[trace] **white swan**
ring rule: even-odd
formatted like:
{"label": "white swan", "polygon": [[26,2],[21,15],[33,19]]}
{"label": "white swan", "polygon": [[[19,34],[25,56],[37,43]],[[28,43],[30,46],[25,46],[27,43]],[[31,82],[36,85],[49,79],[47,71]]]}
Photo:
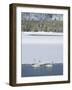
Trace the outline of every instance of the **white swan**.
{"label": "white swan", "polygon": [[[32,64],[32,67],[40,67],[41,63],[40,65],[40,59],[38,63],[36,63]],[[34,62],[36,62],[36,59],[34,59]]]}

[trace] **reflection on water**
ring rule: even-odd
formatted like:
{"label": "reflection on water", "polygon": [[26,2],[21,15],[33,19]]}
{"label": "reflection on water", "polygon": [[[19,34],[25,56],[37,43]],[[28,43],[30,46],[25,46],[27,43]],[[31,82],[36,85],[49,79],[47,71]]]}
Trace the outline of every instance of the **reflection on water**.
{"label": "reflection on water", "polygon": [[21,70],[21,76],[24,77],[38,76],[46,76],[59,75],[63,75],[63,64],[61,63],[56,63],[58,64],[53,64],[53,66],[51,67],[46,67],[45,65],[38,67],[32,67],[32,65],[30,64],[22,64],[22,70],[21,68],[22,72]]}

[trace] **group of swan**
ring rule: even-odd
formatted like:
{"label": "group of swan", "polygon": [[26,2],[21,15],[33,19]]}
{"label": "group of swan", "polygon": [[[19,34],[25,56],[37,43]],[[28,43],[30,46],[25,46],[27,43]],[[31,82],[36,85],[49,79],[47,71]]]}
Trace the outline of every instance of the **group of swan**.
{"label": "group of swan", "polygon": [[32,67],[39,67],[43,66],[48,67],[53,67],[53,64],[49,63],[47,64],[32,64]]}
{"label": "group of swan", "polygon": [[53,67],[53,63],[41,63],[40,61],[37,63],[32,64],[32,67],[42,67],[40,66],[51,67],[49,68]]}

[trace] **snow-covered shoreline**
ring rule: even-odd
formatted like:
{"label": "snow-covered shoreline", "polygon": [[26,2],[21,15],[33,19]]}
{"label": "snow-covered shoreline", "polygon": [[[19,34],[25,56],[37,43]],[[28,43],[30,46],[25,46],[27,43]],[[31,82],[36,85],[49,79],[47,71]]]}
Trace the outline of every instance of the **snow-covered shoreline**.
{"label": "snow-covered shoreline", "polygon": [[63,33],[59,32],[58,33],[56,32],[22,32],[23,34],[29,36],[27,35],[32,36],[63,36]]}

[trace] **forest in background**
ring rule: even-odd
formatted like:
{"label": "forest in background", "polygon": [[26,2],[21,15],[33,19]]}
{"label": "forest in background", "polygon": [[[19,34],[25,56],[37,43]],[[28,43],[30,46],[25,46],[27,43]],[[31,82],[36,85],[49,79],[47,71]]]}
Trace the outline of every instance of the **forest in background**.
{"label": "forest in background", "polygon": [[22,31],[31,32],[36,32],[40,31],[49,32],[63,32],[63,15],[61,14],[54,14],[40,13],[30,13],[22,12],[21,15],[21,29]]}

